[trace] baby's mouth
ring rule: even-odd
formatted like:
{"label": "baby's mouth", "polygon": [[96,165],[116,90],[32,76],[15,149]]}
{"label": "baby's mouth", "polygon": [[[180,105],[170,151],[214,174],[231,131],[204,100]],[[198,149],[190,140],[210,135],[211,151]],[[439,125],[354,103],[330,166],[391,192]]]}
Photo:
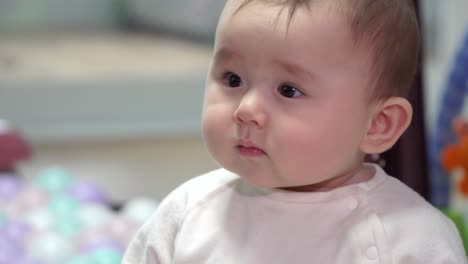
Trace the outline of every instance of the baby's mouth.
{"label": "baby's mouth", "polygon": [[259,148],[252,144],[240,144],[236,146],[236,147],[240,155],[247,157],[258,157],[265,156],[266,154],[263,150]]}

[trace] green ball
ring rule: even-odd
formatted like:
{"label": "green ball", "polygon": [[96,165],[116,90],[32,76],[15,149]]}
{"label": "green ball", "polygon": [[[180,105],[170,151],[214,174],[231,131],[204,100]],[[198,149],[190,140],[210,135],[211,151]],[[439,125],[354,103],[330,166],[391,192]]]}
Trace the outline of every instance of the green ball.
{"label": "green ball", "polygon": [[65,263],[66,264],[89,264],[93,263],[88,256],[74,256]]}
{"label": "green ball", "polygon": [[90,263],[97,264],[120,264],[122,260],[123,255],[124,254],[116,250],[110,249],[97,249],[90,254],[89,257],[91,261]]}
{"label": "green ball", "polygon": [[42,188],[51,193],[56,193],[65,191],[71,184],[73,180],[73,178],[69,172],[61,168],[57,167],[53,167],[47,169],[43,171],[36,177],[35,182],[38,186]]}
{"label": "green ball", "polygon": [[55,231],[62,236],[68,238],[72,238],[74,237],[82,231],[83,227],[82,223],[76,218],[74,217],[59,217],[54,227],[54,231]]}
{"label": "green ball", "polygon": [[66,195],[56,195],[49,201],[48,208],[52,214],[53,214],[58,217],[65,217],[74,216],[79,208],[80,206],[80,202],[74,198],[71,197]]}
{"label": "green ball", "polygon": [[0,213],[0,226],[2,226],[6,224],[7,220],[7,216],[1,212]]}

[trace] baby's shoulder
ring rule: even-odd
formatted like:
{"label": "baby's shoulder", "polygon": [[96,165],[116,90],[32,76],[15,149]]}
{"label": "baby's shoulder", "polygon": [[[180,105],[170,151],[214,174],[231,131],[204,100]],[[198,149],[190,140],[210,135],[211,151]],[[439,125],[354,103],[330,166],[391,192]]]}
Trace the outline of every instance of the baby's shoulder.
{"label": "baby's shoulder", "polygon": [[170,193],[164,200],[169,203],[173,203],[176,202],[183,205],[186,209],[190,208],[203,201],[212,198],[218,194],[228,191],[237,183],[240,178],[239,176],[227,170],[220,168],[195,177],[182,184]]}
{"label": "baby's shoulder", "polygon": [[398,180],[390,177],[380,186],[371,192],[368,197],[370,210],[376,217],[382,228],[390,247],[396,252],[401,253],[403,257],[405,253],[412,254],[415,252],[424,252],[437,255],[441,252],[451,252],[463,258],[464,254],[460,237],[456,228],[452,221],[448,218],[438,209],[432,205],[417,193]]}
{"label": "baby's shoulder", "polygon": [[443,224],[450,224],[450,220],[439,210],[432,205],[416,192],[397,179],[387,175],[387,178],[384,183],[369,192],[368,197],[369,205],[374,212],[376,212],[383,221],[394,222],[404,224],[417,224],[419,228],[424,228],[432,224],[436,225]]}

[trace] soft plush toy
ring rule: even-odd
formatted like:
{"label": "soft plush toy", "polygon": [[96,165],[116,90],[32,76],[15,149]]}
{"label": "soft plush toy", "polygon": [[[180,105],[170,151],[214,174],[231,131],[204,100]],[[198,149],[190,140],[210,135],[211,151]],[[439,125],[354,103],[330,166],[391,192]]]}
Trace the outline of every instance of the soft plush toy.
{"label": "soft plush toy", "polygon": [[456,119],[453,126],[455,131],[459,138],[459,141],[455,144],[449,145],[444,148],[442,152],[442,164],[446,170],[450,172],[456,169],[461,169],[461,179],[458,183],[457,189],[463,196],[468,197],[468,120]]}

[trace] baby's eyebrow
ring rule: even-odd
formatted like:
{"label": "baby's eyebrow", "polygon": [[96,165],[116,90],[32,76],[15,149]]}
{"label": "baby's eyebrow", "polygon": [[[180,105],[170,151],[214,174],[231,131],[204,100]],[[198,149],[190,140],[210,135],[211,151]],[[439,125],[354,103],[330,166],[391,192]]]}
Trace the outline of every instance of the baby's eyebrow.
{"label": "baby's eyebrow", "polygon": [[220,48],[220,49],[216,51],[214,57],[215,61],[230,61],[236,58],[237,59],[242,59],[243,57],[242,55],[234,51],[227,48]]}
{"label": "baby's eyebrow", "polygon": [[292,62],[276,60],[275,59],[274,63],[284,70],[292,75],[298,76],[302,76],[307,77],[313,79],[315,79],[314,75],[309,71],[305,69],[301,66]]}

